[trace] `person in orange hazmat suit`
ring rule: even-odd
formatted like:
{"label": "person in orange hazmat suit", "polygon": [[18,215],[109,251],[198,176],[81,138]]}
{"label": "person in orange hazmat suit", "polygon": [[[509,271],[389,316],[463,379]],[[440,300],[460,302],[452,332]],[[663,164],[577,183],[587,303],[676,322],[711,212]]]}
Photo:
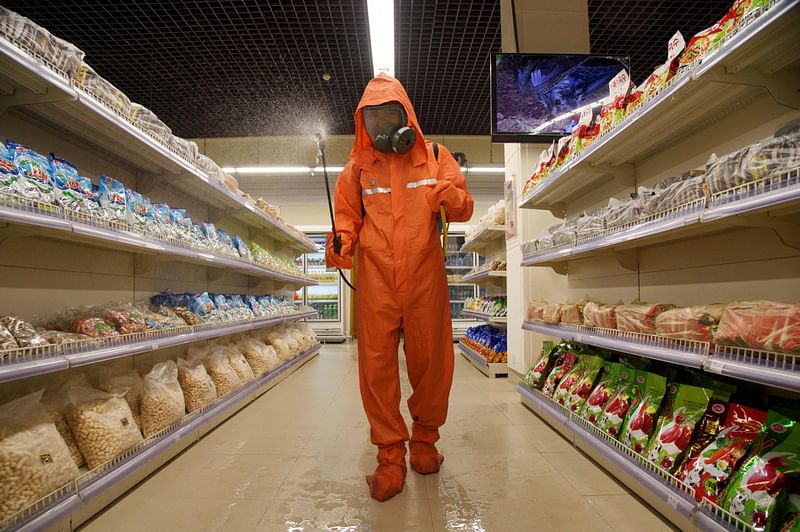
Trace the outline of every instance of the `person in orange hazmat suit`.
{"label": "person in orange hazmat suit", "polygon": [[358,310],[358,366],[362,401],[371,429],[371,442],[378,446],[378,468],[367,479],[372,498],[383,501],[402,491],[406,474],[405,455],[409,432],[400,410],[401,393],[398,362],[398,347],[402,328],[408,373],[413,392],[407,403],[413,420],[410,442],[410,465],[420,474],[437,473],[444,458],[436,449],[440,428],[445,423],[454,364],[449,295],[437,221],[442,205],[448,221],[468,221],[473,213],[473,201],[466,189],[466,180],[451,153],[442,146],[437,150],[425,139],[408,96],[400,81],[381,73],[368,83],[355,113],[355,142],[348,162],[337,181],[335,195],[335,225],[340,242],[335,247],[330,234],[326,248],[327,265],[347,269],[352,267],[352,254],[358,253],[356,305]]}

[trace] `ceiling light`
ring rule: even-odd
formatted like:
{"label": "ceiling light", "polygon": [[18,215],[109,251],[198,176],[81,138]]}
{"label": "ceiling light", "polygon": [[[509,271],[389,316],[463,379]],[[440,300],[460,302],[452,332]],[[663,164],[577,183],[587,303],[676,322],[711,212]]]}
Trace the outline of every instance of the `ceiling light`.
{"label": "ceiling light", "polygon": [[[251,167],[222,167],[223,172],[235,174],[300,174],[323,171],[323,167],[293,166],[255,166]],[[330,172],[341,172],[345,166],[328,166],[327,169]]]}
{"label": "ceiling light", "polygon": [[394,78],[394,0],[367,0],[371,49],[374,75],[384,72]]}
{"label": "ceiling light", "polygon": [[322,79],[325,81],[330,81],[332,77],[330,73],[326,72],[325,71],[322,75]]}

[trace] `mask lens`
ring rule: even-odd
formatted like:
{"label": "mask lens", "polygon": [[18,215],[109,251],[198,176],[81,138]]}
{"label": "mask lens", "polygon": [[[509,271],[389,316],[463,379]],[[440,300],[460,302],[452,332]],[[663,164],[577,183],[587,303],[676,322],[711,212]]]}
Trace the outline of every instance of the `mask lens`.
{"label": "mask lens", "polygon": [[406,125],[405,112],[400,104],[389,104],[385,105],[365,107],[362,112],[363,121],[368,135],[374,144],[376,137],[389,136],[398,129]]}

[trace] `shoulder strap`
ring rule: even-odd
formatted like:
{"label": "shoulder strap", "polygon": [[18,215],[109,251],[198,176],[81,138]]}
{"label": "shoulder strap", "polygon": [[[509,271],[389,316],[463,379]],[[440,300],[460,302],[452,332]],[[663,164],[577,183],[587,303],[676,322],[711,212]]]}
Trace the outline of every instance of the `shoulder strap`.
{"label": "shoulder strap", "polygon": [[433,151],[435,158],[435,159],[438,163],[439,150],[439,146],[438,143],[434,142],[433,145]]}

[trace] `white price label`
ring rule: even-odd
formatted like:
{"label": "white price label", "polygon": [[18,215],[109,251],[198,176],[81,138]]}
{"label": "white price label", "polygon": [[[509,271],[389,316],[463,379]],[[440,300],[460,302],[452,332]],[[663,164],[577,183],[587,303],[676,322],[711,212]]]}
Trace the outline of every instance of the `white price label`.
{"label": "white price label", "polygon": [[627,71],[623,69],[609,82],[609,91],[612,97],[616,98],[626,95],[630,87],[631,80]]}
{"label": "white price label", "polygon": [[592,108],[591,107],[584,109],[581,113],[579,121],[579,125],[587,125],[587,126],[591,123],[593,116]]}
{"label": "white price label", "polygon": [[717,360],[712,359],[707,362],[706,367],[707,370],[714,373],[722,374],[725,366],[724,362]]}
{"label": "white price label", "polygon": [[673,495],[669,495],[667,500],[667,504],[673,508],[677,510],[680,500],[677,496]]}
{"label": "white price label", "polygon": [[668,44],[668,62],[670,62],[680,54],[685,47],[685,41],[680,31],[678,31],[670,40]]}
{"label": "white price label", "polygon": [[151,349],[153,350],[157,350],[159,349],[159,345],[158,343],[154,343],[151,345]]}

